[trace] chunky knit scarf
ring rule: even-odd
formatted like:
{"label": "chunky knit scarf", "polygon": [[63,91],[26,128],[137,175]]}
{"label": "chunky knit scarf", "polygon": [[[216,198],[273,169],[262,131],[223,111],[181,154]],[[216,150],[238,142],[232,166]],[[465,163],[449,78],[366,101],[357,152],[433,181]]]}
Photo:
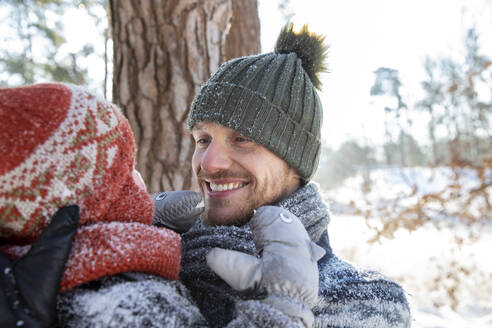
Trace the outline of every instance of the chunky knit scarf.
{"label": "chunky knit scarf", "polygon": [[304,187],[299,189],[286,199],[277,204],[279,206],[288,210],[299,218],[303,224],[312,240],[317,243],[322,234],[326,229],[330,221],[330,217],[328,208],[322,199],[316,184],[312,183]]}
{"label": "chunky knit scarf", "polygon": [[[213,227],[205,225],[200,218],[188,232],[182,235],[183,248],[182,253],[182,269],[180,273],[180,279],[187,286],[200,309],[212,327],[222,327],[233,319],[234,311],[234,305],[238,299],[245,298],[251,299],[263,297],[259,294],[246,295],[233,290],[223,281],[207,266],[205,257],[212,247],[218,247],[240,251],[252,255],[257,253],[253,241],[251,232],[248,224],[241,227],[231,226],[223,226]],[[330,220],[328,211],[319,194],[316,185],[310,184],[293,193],[291,196],[277,204],[295,214],[303,223],[312,239],[317,242]]]}

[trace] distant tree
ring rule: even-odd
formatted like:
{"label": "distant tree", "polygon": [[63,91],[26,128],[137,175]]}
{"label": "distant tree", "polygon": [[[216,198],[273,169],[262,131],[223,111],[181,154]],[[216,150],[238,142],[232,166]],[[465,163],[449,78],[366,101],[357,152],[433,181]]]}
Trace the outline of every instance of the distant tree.
{"label": "distant tree", "polygon": [[94,52],[92,45],[87,44],[78,53],[67,53],[61,50],[68,39],[63,33],[63,26],[62,19],[64,11],[75,6],[83,6],[88,10],[96,5],[101,5],[102,0],[80,0],[76,1],[56,0],[4,0],[0,5],[4,9],[6,14],[1,24],[0,42],[5,45],[0,51],[0,84],[9,85],[29,84],[44,81],[58,81],[84,85],[88,82],[87,69],[79,64],[78,60],[81,56],[86,57]]}
{"label": "distant tree", "polygon": [[435,166],[440,159],[438,155],[437,147],[436,128],[438,124],[437,110],[437,106],[442,103],[442,84],[437,80],[435,71],[437,64],[435,61],[428,57],[425,60],[424,68],[427,76],[426,80],[422,81],[421,86],[425,93],[423,99],[418,102],[415,108],[425,110],[429,114],[428,133],[431,144],[431,152],[430,161]]}
{"label": "distant tree", "polygon": [[479,36],[474,27],[467,31],[465,42],[465,46],[467,50],[465,65],[464,79],[462,89],[462,94],[466,114],[464,116],[468,118],[465,124],[468,137],[473,140],[473,145],[474,153],[472,159],[476,161],[481,161],[482,157],[482,151],[480,147],[480,138],[485,136],[492,137],[491,125],[492,113],[492,90],[491,86],[492,74],[492,62],[491,58],[481,53],[479,42]]}
{"label": "distant tree", "polygon": [[193,140],[185,127],[185,123],[191,102],[200,87],[219,66],[223,61],[235,57],[258,53],[260,48],[260,37],[257,0],[229,0],[147,1],[109,0],[114,49],[113,101],[120,106],[128,118],[135,135],[137,146],[137,167],[151,192],[178,189],[188,189],[193,187],[190,161],[194,148]]}
{"label": "distant tree", "polygon": [[[391,163],[396,166],[401,167],[412,167],[425,165],[427,162],[427,156],[425,152],[414,137],[410,134],[409,134],[401,130],[398,138],[393,142],[384,144],[384,147],[388,152],[391,159]],[[401,150],[402,145],[405,145],[405,150],[406,154],[405,158],[406,163],[402,163]]]}
{"label": "distant tree", "polygon": [[[425,67],[428,79],[421,83],[426,96],[417,104],[417,108],[427,111],[431,116],[429,124],[429,134],[433,145],[435,146],[439,139],[448,141],[448,154],[444,156],[449,160],[451,153],[458,152],[471,161],[480,161],[484,151],[483,138],[492,137],[490,126],[492,111],[492,92],[490,88],[491,60],[480,51],[478,34],[474,28],[470,28],[466,33],[465,42],[466,57],[461,61],[450,58],[427,59]],[[434,164],[438,164],[437,149],[434,147]],[[490,143],[484,147],[491,147]]]}
{"label": "distant tree", "polygon": [[[396,103],[392,106],[385,106],[385,143],[388,145],[394,142],[394,138],[399,136],[401,131],[404,131],[404,126],[402,123],[402,112],[408,108],[402,97],[400,91],[402,84],[399,78],[399,72],[395,69],[384,67],[380,67],[374,72],[376,76],[375,81],[370,91],[370,96],[387,96],[391,99],[396,99]],[[407,152],[403,137],[398,152],[400,155],[400,161],[404,167],[407,163],[406,156]],[[390,150],[385,145],[385,149],[386,165],[392,165]]]}

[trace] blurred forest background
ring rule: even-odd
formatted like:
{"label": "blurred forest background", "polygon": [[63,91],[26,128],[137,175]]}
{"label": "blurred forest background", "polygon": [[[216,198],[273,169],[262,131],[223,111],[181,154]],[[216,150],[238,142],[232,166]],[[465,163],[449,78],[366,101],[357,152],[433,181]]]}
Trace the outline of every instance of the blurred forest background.
{"label": "blurred forest background", "polygon": [[[337,147],[325,145],[316,179],[332,208],[333,218],[329,228],[334,250],[355,264],[381,271],[401,283],[410,294],[415,327],[492,327],[492,266],[489,253],[492,248],[492,54],[482,50],[481,41],[488,32],[471,25],[463,31],[462,59],[455,56],[427,57],[423,63],[426,76],[420,83],[419,99],[410,103],[397,67],[374,67],[373,84],[367,91],[371,96],[371,109],[384,113],[383,143],[372,142],[371,138],[346,140]],[[260,52],[260,4],[255,0],[112,1],[98,0],[5,0],[0,3],[0,86],[11,86],[48,81],[61,81],[82,85],[118,104],[130,120],[138,144],[137,165],[151,191],[194,188],[189,162],[194,146],[184,126],[189,104],[202,83],[227,59]],[[73,45],[74,32],[64,28],[69,17],[76,17],[82,22],[77,33],[92,33],[94,42]],[[289,0],[275,0],[277,10],[282,13],[286,22],[296,16],[289,9]],[[416,116],[419,130],[425,125],[425,138],[416,137]]]}

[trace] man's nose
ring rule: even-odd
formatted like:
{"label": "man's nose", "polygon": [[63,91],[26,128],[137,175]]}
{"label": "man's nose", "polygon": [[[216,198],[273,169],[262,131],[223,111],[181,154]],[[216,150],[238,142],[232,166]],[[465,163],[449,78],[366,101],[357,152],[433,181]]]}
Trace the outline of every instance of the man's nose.
{"label": "man's nose", "polygon": [[229,153],[226,147],[218,142],[212,141],[207,148],[201,160],[201,168],[206,172],[211,173],[229,169],[231,165],[232,161]]}

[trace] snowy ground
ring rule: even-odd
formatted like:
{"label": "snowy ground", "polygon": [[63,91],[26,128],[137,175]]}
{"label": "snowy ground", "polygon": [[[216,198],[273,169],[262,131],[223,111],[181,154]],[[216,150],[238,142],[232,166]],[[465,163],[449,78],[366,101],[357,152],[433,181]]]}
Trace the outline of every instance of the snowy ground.
{"label": "snowy ground", "polygon": [[[380,242],[372,244],[366,243],[373,233],[368,227],[362,217],[345,214],[343,210],[344,206],[340,206],[340,195],[347,192],[347,186],[352,183],[349,181],[339,189],[326,192],[327,199],[331,200],[338,199],[333,205],[332,221],[329,226],[331,243],[336,254],[359,267],[376,270],[399,282],[409,294],[408,298],[411,304],[413,320],[412,327],[417,328],[443,327],[450,328],[492,328],[492,263],[490,254],[492,250],[492,223],[482,229],[479,240],[458,246],[453,238],[457,229],[465,232],[466,228],[460,226],[437,229],[432,225],[426,225],[414,232],[398,231],[393,240],[384,239]],[[349,197],[353,200],[359,196],[360,192],[352,190]],[[383,188],[387,191],[391,186],[382,184],[377,188]],[[395,181],[390,178],[385,181]]]}

